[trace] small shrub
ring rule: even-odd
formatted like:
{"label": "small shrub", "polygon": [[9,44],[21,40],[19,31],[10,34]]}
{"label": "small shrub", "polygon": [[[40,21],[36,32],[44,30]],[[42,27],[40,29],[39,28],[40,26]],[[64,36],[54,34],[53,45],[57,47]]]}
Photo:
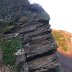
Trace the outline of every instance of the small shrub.
{"label": "small shrub", "polygon": [[9,65],[7,64],[11,65],[14,65],[15,63],[16,58],[14,54],[18,49],[22,47],[21,40],[17,37],[15,38],[13,38],[9,40],[4,40],[1,42],[1,46],[3,51],[3,60],[4,64]]}

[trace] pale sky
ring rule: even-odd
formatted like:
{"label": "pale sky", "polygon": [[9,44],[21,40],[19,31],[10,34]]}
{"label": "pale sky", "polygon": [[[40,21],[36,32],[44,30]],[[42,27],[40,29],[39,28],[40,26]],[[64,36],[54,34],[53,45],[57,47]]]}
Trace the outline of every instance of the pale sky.
{"label": "pale sky", "polygon": [[32,3],[37,3],[41,5],[50,16],[51,19],[50,20],[51,28],[60,30],[64,30],[72,33],[72,0],[29,0],[31,4]]}

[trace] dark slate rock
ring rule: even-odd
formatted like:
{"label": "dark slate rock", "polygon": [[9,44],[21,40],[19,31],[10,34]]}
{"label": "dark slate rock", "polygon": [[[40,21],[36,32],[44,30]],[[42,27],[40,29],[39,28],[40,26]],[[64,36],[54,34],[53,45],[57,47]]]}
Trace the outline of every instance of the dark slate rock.
{"label": "dark slate rock", "polygon": [[[50,25],[49,23],[50,17],[48,13],[44,11],[44,10],[40,5],[36,4],[31,4],[30,6],[30,2],[29,4],[28,0],[0,0],[0,34],[4,40],[8,40],[9,42],[9,40],[17,37],[21,39],[22,44],[22,48],[15,53],[16,61],[15,65],[17,69],[18,72],[48,72],[52,71],[57,72],[63,72],[58,68],[60,68],[59,65],[60,65],[58,61],[58,59],[56,53],[58,47],[51,33],[52,30],[50,29]],[[1,50],[0,51],[0,61],[2,61],[2,57]]]}
{"label": "dark slate rock", "polygon": [[16,19],[20,16],[18,15],[22,15],[21,14],[26,8],[27,10],[29,5],[30,5],[28,1],[26,0],[0,0],[0,18],[1,22],[3,19],[6,20],[15,18]]}
{"label": "dark slate rock", "polygon": [[45,10],[38,4],[31,4],[30,6],[30,10],[33,12],[41,12]]}
{"label": "dark slate rock", "polygon": [[[27,54],[26,53],[27,57],[30,57],[28,58],[33,57],[34,57],[34,56],[46,53],[50,53],[48,52],[51,51],[52,49],[52,51],[56,50],[56,46],[57,47],[55,44],[51,44],[51,46],[48,44],[44,45],[38,47],[35,47],[35,45],[31,46],[29,50],[29,52],[27,49],[28,53],[26,52]],[[26,47],[25,50],[26,51]]]}
{"label": "dark slate rock", "polygon": [[53,69],[56,68],[59,63],[58,62],[56,59],[57,59],[57,56],[54,54],[51,55],[42,57],[29,61],[28,63],[30,70],[30,71],[37,72],[35,71],[40,72],[45,72],[49,70],[49,69]]}
{"label": "dark slate rock", "polygon": [[3,60],[3,54],[1,46],[0,48],[0,67],[1,67]]}

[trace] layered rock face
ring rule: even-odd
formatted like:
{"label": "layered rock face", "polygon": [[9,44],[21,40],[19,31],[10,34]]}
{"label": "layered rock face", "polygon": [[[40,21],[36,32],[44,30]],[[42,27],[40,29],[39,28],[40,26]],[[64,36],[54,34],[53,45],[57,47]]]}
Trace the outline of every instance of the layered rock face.
{"label": "layered rock face", "polygon": [[51,33],[50,25],[49,22],[50,18],[49,16],[43,9],[40,5],[36,4],[32,4],[31,6],[27,0],[0,0],[0,21],[1,25],[0,28],[1,26],[0,34],[3,39],[10,41],[10,39],[13,39],[17,37],[21,39],[22,46],[21,48],[16,50],[14,54],[15,54],[16,58],[15,65],[17,70],[15,71],[20,72],[62,72],[61,68],[60,67],[60,63],[59,65],[57,54],[56,56],[57,44],[56,45],[55,41]]}

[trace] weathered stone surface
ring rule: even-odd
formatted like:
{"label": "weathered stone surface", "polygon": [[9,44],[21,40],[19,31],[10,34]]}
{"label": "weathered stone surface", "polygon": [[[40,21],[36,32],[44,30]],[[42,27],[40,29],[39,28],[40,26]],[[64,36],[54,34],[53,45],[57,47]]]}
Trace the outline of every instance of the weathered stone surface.
{"label": "weathered stone surface", "polygon": [[[28,0],[0,0],[0,35],[2,36],[3,40],[8,40],[9,43],[11,39],[15,39],[17,37],[21,39],[21,43],[20,44],[22,45],[21,48],[16,49],[15,51],[16,52],[12,54],[15,55],[16,59],[15,65],[16,67],[17,72],[63,72],[59,69],[60,63],[59,65],[58,59],[56,53],[57,48],[57,44],[56,44],[54,39],[51,33],[52,30],[50,29],[50,25],[49,23],[50,17],[44,10],[40,5],[36,4],[31,4],[30,6],[30,2],[29,4]],[[17,44],[15,47],[18,45],[18,41]],[[3,57],[1,57],[0,62],[2,58]],[[9,44],[8,47],[10,47]],[[15,46],[11,47],[13,48]],[[12,44],[12,46],[13,45],[15,44]],[[2,56],[1,53],[0,55]],[[15,41],[13,42],[15,43]]]}
{"label": "weathered stone surface", "polygon": [[45,72],[49,70],[49,69],[53,69],[57,67],[55,66],[58,66],[59,62],[58,64],[57,58],[55,54],[50,55],[48,56],[49,55],[42,57],[40,57],[36,59],[34,59],[28,62],[28,63],[30,70],[36,72],[35,70],[40,70],[37,72],[43,72],[41,71]]}
{"label": "weathered stone surface", "polygon": [[1,46],[0,48],[0,67],[1,67],[3,60],[3,54]]}
{"label": "weathered stone surface", "polygon": [[13,17],[15,21],[17,19],[20,14],[21,16],[21,12],[23,15],[23,11],[26,9],[28,9],[26,8],[30,5],[28,1],[26,0],[0,0],[0,21],[7,21],[8,19],[11,20],[9,19],[13,20]]}
{"label": "weathered stone surface", "polygon": [[25,50],[27,57],[33,57],[37,55],[47,53],[52,50],[52,51],[56,50],[56,46],[57,47],[55,43],[50,44],[52,45],[48,44],[44,45],[39,44],[41,45],[35,44],[34,44],[28,48],[25,48]]}

